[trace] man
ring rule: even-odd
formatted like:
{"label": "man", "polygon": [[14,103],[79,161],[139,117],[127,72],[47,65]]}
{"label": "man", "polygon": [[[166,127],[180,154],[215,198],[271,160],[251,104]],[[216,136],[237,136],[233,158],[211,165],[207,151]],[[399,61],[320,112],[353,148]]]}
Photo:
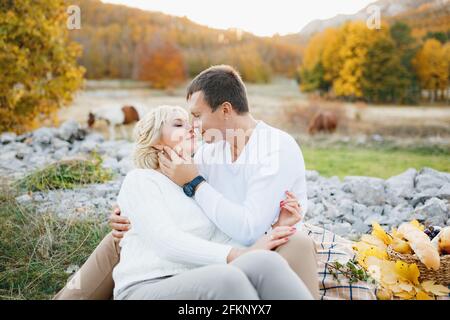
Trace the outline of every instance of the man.
{"label": "man", "polygon": [[[196,153],[193,160],[187,155],[179,155],[173,150],[166,148],[159,158],[160,166],[164,174],[183,188],[187,196],[193,197],[205,213],[230,240],[234,245],[247,246],[251,245],[274,225],[295,225],[301,218],[295,211],[300,204],[290,201],[282,202],[287,194],[290,198],[294,195],[299,199],[304,213],[307,205],[305,172],[303,156],[299,147],[293,138],[286,133],[253,118],[249,111],[245,85],[239,75],[232,67],[223,65],[209,68],[198,75],[190,84],[187,91],[187,100],[193,120],[193,128],[201,133],[205,143]],[[113,237],[119,240],[130,226],[125,216],[121,218],[117,209],[110,219],[114,232],[105,238],[83,267],[81,272],[75,277],[81,282],[81,291],[63,289],[56,297],[60,299],[95,298],[107,298],[109,286],[113,286],[110,274],[119,257],[117,248],[113,244]],[[287,243],[276,249],[286,260],[307,286],[316,299],[319,295],[314,242],[305,234],[298,231]],[[97,278],[104,280],[99,284],[89,283],[81,278],[91,279],[94,273],[98,273]],[[279,217],[280,207],[293,214]],[[100,286],[103,290],[96,290],[98,294],[92,292],[92,286]]]}

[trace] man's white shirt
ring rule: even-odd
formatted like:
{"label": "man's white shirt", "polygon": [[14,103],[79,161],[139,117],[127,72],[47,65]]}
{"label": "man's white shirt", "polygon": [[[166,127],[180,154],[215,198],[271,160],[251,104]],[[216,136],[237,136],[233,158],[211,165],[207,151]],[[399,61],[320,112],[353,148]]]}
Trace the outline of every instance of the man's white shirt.
{"label": "man's white shirt", "polygon": [[238,158],[233,163],[230,145],[224,140],[210,144],[203,144],[195,154],[194,160],[198,167],[200,174],[207,180],[197,190],[194,198],[204,212],[221,231],[231,238],[234,245],[247,246],[252,244],[265,232],[270,229],[272,224],[277,220],[280,210],[279,204],[285,197],[285,191],[291,191],[296,195],[302,208],[302,216],[307,212],[307,195],[304,160],[301,150],[296,141],[287,133],[259,121]]}

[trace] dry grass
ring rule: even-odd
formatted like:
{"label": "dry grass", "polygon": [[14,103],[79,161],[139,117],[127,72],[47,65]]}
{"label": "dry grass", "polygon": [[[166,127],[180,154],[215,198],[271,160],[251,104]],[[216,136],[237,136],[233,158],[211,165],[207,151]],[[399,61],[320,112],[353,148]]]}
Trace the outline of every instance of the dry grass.
{"label": "dry grass", "polygon": [[28,191],[45,191],[59,189],[71,189],[77,186],[95,183],[102,183],[111,179],[113,175],[111,171],[107,170],[102,167],[102,160],[100,156],[94,154],[93,159],[75,159],[56,162],[44,168],[31,173],[26,176],[17,182],[17,185],[20,189]]}
{"label": "dry grass", "polygon": [[0,244],[0,300],[15,299],[51,299],[65,284],[71,272],[67,269],[71,266],[81,266],[109,230],[108,224],[96,218],[83,219],[71,218],[62,219],[50,212],[44,213],[38,213],[33,205],[25,206],[21,205],[15,201],[16,192],[3,185],[0,189],[0,227],[1,231]]}

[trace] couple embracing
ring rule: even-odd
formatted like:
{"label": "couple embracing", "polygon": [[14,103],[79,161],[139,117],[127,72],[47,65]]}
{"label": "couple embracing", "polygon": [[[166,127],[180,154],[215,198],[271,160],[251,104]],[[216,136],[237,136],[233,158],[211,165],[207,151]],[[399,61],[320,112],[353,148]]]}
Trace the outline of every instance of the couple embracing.
{"label": "couple embracing", "polygon": [[[187,101],[189,113],[183,108],[175,106],[160,106],[145,115],[137,124],[135,130],[134,169],[125,177],[117,199],[118,207],[110,218],[113,231],[105,237],[86,262],[62,290],[56,295],[55,299],[182,299],[188,300],[207,299],[257,300],[284,299],[318,299],[319,295],[315,244],[302,229],[301,219],[307,209],[307,199],[304,160],[299,146],[290,135],[263,122],[255,120],[250,113],[245,86],[238,73],[231,66],[219,65],[205,70],[192,80],[187,90]],[[201,135],[203,143],[198,146],[197,142]]]}

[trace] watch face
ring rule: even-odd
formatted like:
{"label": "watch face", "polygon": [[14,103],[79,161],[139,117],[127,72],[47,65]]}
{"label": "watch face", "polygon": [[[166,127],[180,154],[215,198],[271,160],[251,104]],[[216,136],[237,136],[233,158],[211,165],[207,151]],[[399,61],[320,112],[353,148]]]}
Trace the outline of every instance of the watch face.
{"label": "watch face", "polygon": [[183,188],[184,193],[188,196],[191,197],[192,197],[192,196],[194,192],[192,191],[194,191],[192,186],[190,185],[185,185]]}

